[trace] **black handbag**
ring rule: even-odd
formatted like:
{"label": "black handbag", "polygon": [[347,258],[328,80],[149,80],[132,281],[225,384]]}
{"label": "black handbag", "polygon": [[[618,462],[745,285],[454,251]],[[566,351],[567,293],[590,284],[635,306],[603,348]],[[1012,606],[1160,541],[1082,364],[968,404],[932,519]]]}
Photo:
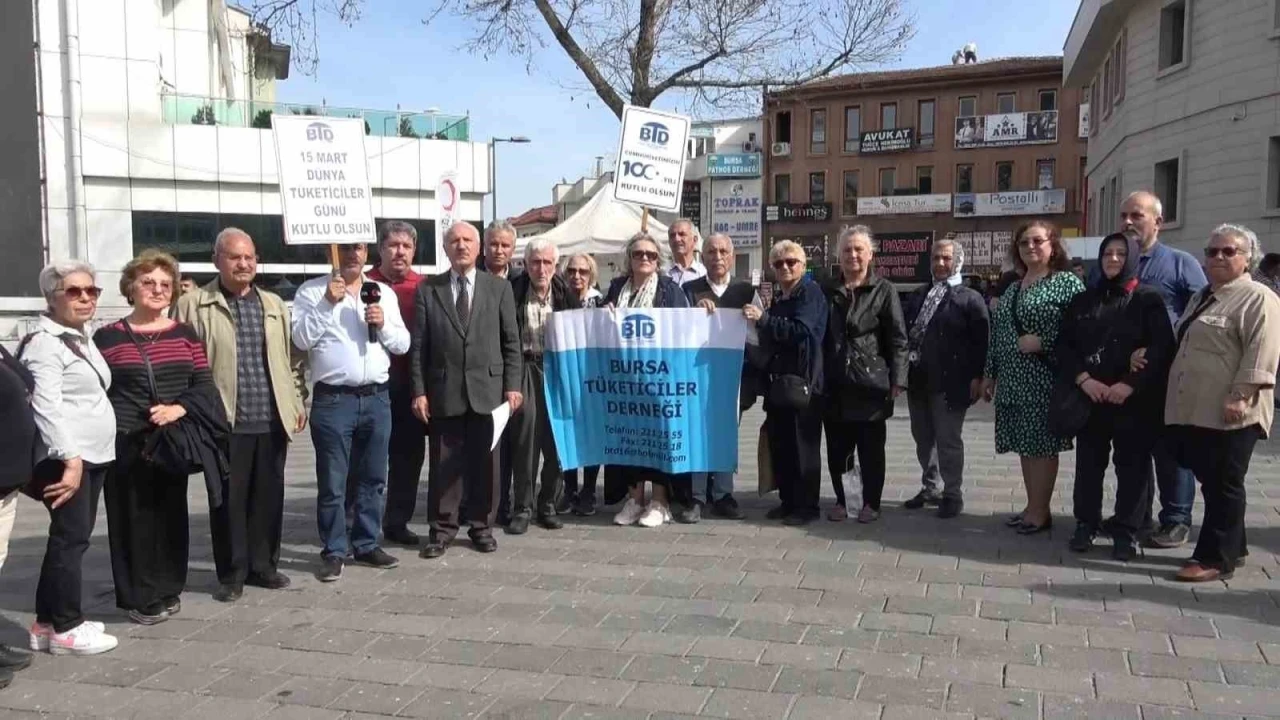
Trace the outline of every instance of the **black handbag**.
{"label": "black handbag", "polygon": [[[149,427],[139,433],[139,456],[144,463],[166,474],[185,477],[200,472],[203,468],[197,463],[191,462],[183,453],[174,448],[173,439],[169,433],[173,431],[172,427]],[[138,351],[143,363],[148,382],[150,400],[153,405],[162,404],[159,397],[153,369],[147,352],[129,325],[127,320],[122,320],[121,324]],[[176,423],[183,423],[186,418],[180,418]]]}
{"label": "black handbag", "polygon": [[1058,377],[1055,382],[1051,392],[1047,415],[1047,427],[1050,433],[1058,437],[1067,438],[1075,438],[1082,430],[1089,420],[1093,403],[1083,391],[1069,378]]}
{"label": "black handbag", "polygon": [[768,391],[767,401],[769,408],[793,411],[800,411],[806,409],[810,406],[812,395],[810,384],[802,377],[791,374],[773,375]]}
{"label": "black handbag", "polygon": [[[865,391],[875,394],[888,396],[891,388],[890,376],[888,364],[880,353],[867,350],[857,341],[861,338],[851,338],[846,342],[844,355],[845,365],[845,379],[851,385]],[[868,335],[873,341],[877,338],[870,334]]]}

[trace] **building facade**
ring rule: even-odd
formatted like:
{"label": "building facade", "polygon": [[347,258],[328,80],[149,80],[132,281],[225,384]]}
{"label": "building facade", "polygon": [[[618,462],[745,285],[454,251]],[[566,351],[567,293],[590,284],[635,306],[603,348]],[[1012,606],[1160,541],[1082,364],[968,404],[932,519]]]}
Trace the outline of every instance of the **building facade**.
{"label": "building facade", "polygon": [[682,190],[680,216],[693,220],[704,237],[715,232],[725,233],[732,239],[735,253],[734,275],[746,279],[761,268],[763,186],[762,121],[757,117],[692,123],[686,158],[684,184]]}
{"label": "building facade", "polygon": [[1163,201],[1165,222],[1161,240],[1197,254],[1213,228],[1223,222],[1244,223],[1256,231],[1265,248],[1280,247],[1280,101],[1280,0],[1082,0],[1065,45],[1064,85],[1088,94],[1093,110],[1088,141],[1089,228],[1096,235],[1116,229],[1120,202],[1135,190],[1153,190]]}
{"label": "building facade", "polygon": [[1085,159],[1080,90],[1061,87],[1061,57],[1003,59],[918,69],[844,75],[765,95],[764,252],[781,238],[799,241],[807,250],[813,272],[830,272],[837,263],[835,243],[841,226],[868,224],[879,239],[877,271],[896,281],[906,283],[928,280],[928,249],[931,241],[953,232],[966,248],[968,272],[988,274],[999,270],[1017,226],[1033,217],[1048,217],[1069,236],[1081,235],[1085,198],[1080,191]]}
{"label": "building facade", "polygon": [[35,281],[41,265],[56,258],[89,260],[100,272],[102,315],[122,314],[127,307],[116,289],[121,268],[140,248],[157,247],[174,253],[197,280],[212,275],[212,240],[222,227],[240,226],[256,237],[264,284],[289,296],[301,280],[329,270],[324,246],[284,246],[271,117],[274,113],[363,118],[374,216],[413,221],[420,231],[418,263],[428,272],[445,265],[434,227],[439,211],[433,192],[443,172],[455,171],[461,198],[455,217],[480,219],[483,196],[490,189],[488,144],[470,142],[468,117],[274,103],[276,81],[288,75],[289,48],[274,43],[252,24],[248,14],[219,0],[16,0],[0,4],[0,46],[5,54],[7,102],[0,151],[9,161],[0,166],[0,183],[14,192],[1,194],[0,249],[5,250],[4,290],[0,296],[0,338],[14,336],[45,304]]}
{"label": "building facade", "polygon": [[539,235],[555,227],[558,222],[556,205],[548,205],[530,209],[509,221],[516,230],[517,237],[521,238]]}

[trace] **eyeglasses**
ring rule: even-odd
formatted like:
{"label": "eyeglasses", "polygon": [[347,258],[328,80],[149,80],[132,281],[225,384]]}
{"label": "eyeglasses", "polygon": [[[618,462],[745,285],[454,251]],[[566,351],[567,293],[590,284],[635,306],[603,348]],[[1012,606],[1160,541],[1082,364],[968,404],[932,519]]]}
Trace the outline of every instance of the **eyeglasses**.
{"label": "eyeglasses", "polygon": [[83,298],[87,298],[92,301],[97,301],[102,292],[101,288],[93,286],[71,286],[63,288],[58,291],[62,293],[68,298],[74,300],[79,300]]}
{"label": "eyeglasses", "polygon": [[801,261],[796,258],[781,258],[773,262],[772,265],[775,269],[782,269],[783,267],[792,268],[800,265]]}
{"label": "eyeglasses", "polygon": [[659,259],[659,254],[653,251],[633,250],[630,257],[634,260],[642,260],[655,261]]}
{"label": "eyeglasses", "polygon": [[1231,259],[1242,252],[1238,247],[1213,247],[1211,246],[1204,249],[1205,258],[1212,259],[1216,258],[1220,255],[1225,259]]}
{"label": "eyeglasses", "polygon": [[564,270],[565,276],[571,276],[580,275],[585,277],[590,275],[590,270],[586,268],[577,268],[569,267]]}
{"label": "eyeglasses", "polygon": [[1020,239],[1017,243],[1019,247],[1026,248],[1043,245],[1049,241],[1048,238],[1040,237],[1029,237]]}
{"label": "eyeglasses", "polygon": [[170,282],[162,281],[157,281],[151,278],[144,278],[139,283],[142,288],[148,291],[155,292],[168,293],[172,291],[174,285]]}

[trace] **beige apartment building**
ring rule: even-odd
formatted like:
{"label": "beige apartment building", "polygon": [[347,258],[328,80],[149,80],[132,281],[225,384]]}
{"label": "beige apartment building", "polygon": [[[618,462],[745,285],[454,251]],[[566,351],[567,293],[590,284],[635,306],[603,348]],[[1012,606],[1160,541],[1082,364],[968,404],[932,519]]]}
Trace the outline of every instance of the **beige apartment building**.
{"label": "beige apartment building", "polygon": [[986,274],[997,270],[1018,225],[1034,217],[1047,217],[1070,235],[1083,234],[1086,111],[1081,108],[1082,91],[1062,88],[1062,57],[1000,59],[928,68],[854,74],[831,78],[766,95],[764,115],[765,251],[780,239],[795,239],[807,248],[815,271],[835,265],[835,240],[842,225],[870,225],[880,242],[878,265],[881,273],[901,283],[928,279],[928,245],[933,239],[955,232],[967,249],[969,271]]}

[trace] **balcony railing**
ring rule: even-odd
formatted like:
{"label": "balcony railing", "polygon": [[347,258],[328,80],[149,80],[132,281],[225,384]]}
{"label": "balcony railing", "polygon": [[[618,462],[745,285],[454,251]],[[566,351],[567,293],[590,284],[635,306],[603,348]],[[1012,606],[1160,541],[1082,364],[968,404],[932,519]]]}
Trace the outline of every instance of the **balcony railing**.
{"label": "balcony railing", "polygon": [[162,95],[162,117],[166,123],[178,125],[213,125],[270,129],[272,114],[309,115],[342,118],[362,118],[365,123],[366,134],[376,136],[469,141],[469,116],[344,108],[318,105],[257,102],[172,94]]}

